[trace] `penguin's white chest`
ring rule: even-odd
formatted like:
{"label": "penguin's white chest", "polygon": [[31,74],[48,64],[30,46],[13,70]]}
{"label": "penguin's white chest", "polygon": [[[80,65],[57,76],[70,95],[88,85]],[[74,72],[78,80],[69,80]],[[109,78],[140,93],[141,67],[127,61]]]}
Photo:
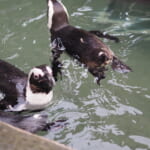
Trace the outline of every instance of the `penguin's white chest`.
{"label": "penguin's white chest", "polygon": [[30,90],[27,91],[26,100],[26,108],[30,110],[42,109],[47,107],[50,103],[52,99],[53,95],[53,91],[50,91],[48,94],[44,93],[32,93],[32,91]]}

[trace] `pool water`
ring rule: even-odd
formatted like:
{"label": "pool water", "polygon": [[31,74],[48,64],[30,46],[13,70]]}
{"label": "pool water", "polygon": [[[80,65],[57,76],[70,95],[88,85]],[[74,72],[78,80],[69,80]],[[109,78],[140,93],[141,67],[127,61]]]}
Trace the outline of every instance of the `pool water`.
{"label": "pool water", "polygon": [[[63,76],[62,80],[58,81],[54,89],[54,96],[52,104],[42,113],[47,113],[49,117],[49,121],[53,121],[61,119],[67,119],[67,124],[65,127],[56,129],[42,134],[46,138],[55,140],[79,150],[146,150],[150,149],[150,66],[150,2],[147,0],[128,0],[124,1],[118,0],[61,0],[67,8],[70,16],[70,23],[74,26],[88,30],[100,30],[120,38],[120,43],[116,43],[105,39],[101,40],[108,45],[122,61],[129,65],[134,71],[127,74],[120,74],[109,69],[106,74],[106,79],[102,80],[101,85],[97,85],[92,75],[88,73],[86,69],[81,66],[64,54],[61,59],[64,65]],[[50,41],[47,26],[46,10],[47,6],[45,1],[35,0],[25,1],[27,0],[0,0],[0,58],[13,64],[27,72],[34,66],[42,64],[50,64],[51,54],[49,45]]]}

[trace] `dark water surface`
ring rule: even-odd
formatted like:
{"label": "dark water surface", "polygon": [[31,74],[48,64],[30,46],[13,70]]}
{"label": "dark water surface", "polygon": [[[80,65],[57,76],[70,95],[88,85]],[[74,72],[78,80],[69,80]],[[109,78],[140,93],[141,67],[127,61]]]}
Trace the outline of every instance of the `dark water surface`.
{"label": "dark water surface", "polygon": [[[121,42],[117,44],[112,41],[103,40],[119,57],[120,59],[133,68],[133,72],[125,75],[114,72],[110,69],[107,73],[107,78],[101,82],[101,86],[96,85],[94,79],[85,69],[78,65],[66,55],[62,57],[64,64],[64,73],[63,80],[58,82],[54,90],[54,97],[51,106],[44,111],[49,115],[49,120],[52,121],[64,118],[67,119],[68,125],[63,128],[54,130],[44,134],[44,136],[70,146],[78,150],[146,150],[150,149],[150,2],[147,0],[140,1],[126,0],[62,0],[68,9],[71,24],[88,30],[97,29],[119,37]],[[17,66],[26,72],[32,67],[41,64],[49,64],[50,49],[49,46],[49,36],[46,19],[46,5],[45,0],[0,0],[0,58]]]}

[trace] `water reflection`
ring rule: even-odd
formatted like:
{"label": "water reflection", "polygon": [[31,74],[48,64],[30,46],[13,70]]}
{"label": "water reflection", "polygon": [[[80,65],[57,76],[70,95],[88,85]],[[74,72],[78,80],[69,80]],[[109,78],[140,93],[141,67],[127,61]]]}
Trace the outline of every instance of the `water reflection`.
{"label": "water reflection", "polygon": [[[69,10],[71,23],[76,26],[84,28],[88,30],[95,29],[99,29],[119,37],[121,42],[117,44],[107,40],[103,40],[117,55],[120,59],[128,64],[133,68],[133,72],[129,74],[121,75],[110,70],[107,73],[106,79],[102,81],[101,86],[97,86],[93,78],[84,67],[71,60],[65,55],[62,57],[64,66],[63,73],[63,79],[58,82],[55,88],[53,102],[49,108],[44,111],[48,113],[50,121],[66,118],[68,123],[66,127],[50,132],[46,133],[45,137],[57,140],[57,141],[71,146],[79,150],[112,150],[131,150],[133,149],[140,150],[150,149],[149,141],[150,135],[149,119],[150,97],[150,88],[149,81],[150,71],[149,69],[150,63],[149,59],[150,55],[149,46],[150,48],[150,30],[149,26],[150,22],[150,6],[146,0],[123,0],[106,0],[102,1],[94,0],[78,0],[74,1],[62,0]],[[15,65],[19,66],[22,70],[27,71],[33,66],[45,63],[49,64],[49,56],[50,54],[47,25],[46,20],[46,5],[44,1],[36,0],[27,1],[23,0],[22,1],[14,0],[15,1],[0,0],[0,25],[1,29],[0,38],[0,53],[1,59],[4,59]]]}

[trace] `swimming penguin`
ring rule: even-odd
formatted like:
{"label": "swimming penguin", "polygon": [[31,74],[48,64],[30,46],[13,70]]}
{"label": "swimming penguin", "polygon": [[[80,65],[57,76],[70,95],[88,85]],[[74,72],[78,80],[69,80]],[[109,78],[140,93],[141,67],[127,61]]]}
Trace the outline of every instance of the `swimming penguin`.
{"label": "swimming penguin", "polygon": [[49,66],[43,65],[38,66],[31,69],[28,75],[19,69],[12,65],[2,60],[0,60],[0,110],[16,111],[31,110],[38,110],[46,108],[50,103],[52,99],[53,95],[53,87],[55,83],[55,82],[51,68]]}
{"label": "swimming penguin", "polygon": [[67,123],[65,119],[61,120],[58,120],[53,122],[49,122],[48,119],[48,115],[44,114],[25,114],[27,115],[18,113],[17,114],[13,112],[4,112],[0,111],[0,121],[7,123],[19,128],[27,131],[32,133],[36,133],[40,131],[46,131],[58,128],[60,128],[64,127]]}
{"label": "swimming penguin", "polygon": [[51,34],[51,44],[53,57],[52,64],[52,68],[54,71],[54,76],[57,81],[57,74],[62,72],[61,71],[61,63],[59,59],[59,58],[64,51],[73,58],[77,59],[80,63],[84,64],[88,69],[91,74],[97,78],[97,83],[99,84],[101,79],[105,78],[105,71],[107,70],[106,66],[109,64],[111,65],[112,69],[122,73],[126,73],[132,71],[132,69],[121,61],[115,55],[108,46],[103,43],[99,38],[99,37],[106,38],[117,41],[118,43],[119,39],[110,35],[101,33],[100,31],[86,31],[82,29],[79,29],[69,24],[68,17],[69,16],[67,10],[63,4],[59,1],[55,0],[47,0],[48,10],[47,8],[48,24],[48,28]]}

